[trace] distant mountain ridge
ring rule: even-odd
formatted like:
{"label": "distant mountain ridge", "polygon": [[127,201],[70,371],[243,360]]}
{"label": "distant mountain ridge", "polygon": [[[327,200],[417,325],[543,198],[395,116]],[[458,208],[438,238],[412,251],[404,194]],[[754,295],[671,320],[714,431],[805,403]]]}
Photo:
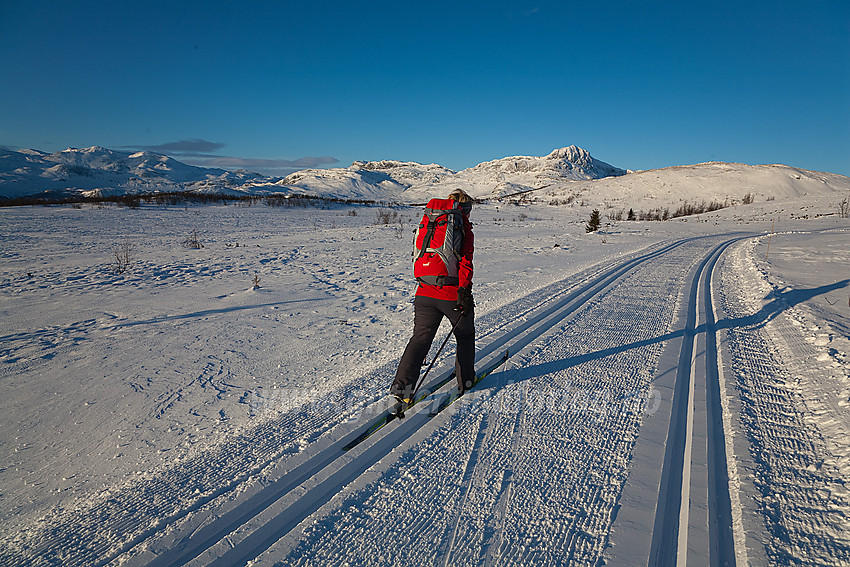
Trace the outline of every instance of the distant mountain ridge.
{"label": "distant mountain ridge", "polygon": [[594,179],[614,175],[624,175],[625,171],[593,158],[586,150],[573,146],[558,149],[544,157],[516,156],[491,161],[457,172],[436,164],[423,164],[390,160],[355,162],[348,168],[305,169],[281,178],[268,177],[255,173],[191,166],[164,155],[146,151],[136,152],[115,150],[95,146],[84,149],[68,149],[50,154],[36,150],[0,150],[0,199],[46,194],[82,194],[88,196],[181,191],[233,194],[303,193],[326,197],[391,201],[405,201],[421,199],[424,193],[443,191],[446,186],[462,187],[475,196],[484,197],[538,188],[548,183]]}
{"label": "distant mountain ridge", "polygon": [[130,193],[172,192],[176,191],[227,192],[264,176],[243,171],[230,171],[188,165],[167,156],[147,151],[136,152],[115,150],[94,146],[86,149],[71,148],[50,154],[32,149],[13,151],[0,149],[0,198],[16,198],[47,193],[59,195],[80,193],[91,196],[103,196]]}
{"label": "distant mountain ridge", "polygon": [[53,198],[75,195],[96,197],[164,192],[188,192],[242,196],[278,194],[397,203],[417,203],[459,188],[480,199],[522,195],[528,198],[606,207],[666,206],[693,200],[741,201],[747,193],[761,199],[850,190],[850,178],[835,174],[812,172],[787,166],[708,163],[637,172],[626,171],[592,157],[588,151],[573,145],[554,150],[545,156],[514,156],[488,161],[457,172],[439,165],[389,160],[355,162],[347,168],[304,169],[284,177],[269,177],[243,170],[233,171],[192,166],[158,153],[113,150],[97,146],[81,149],[72,148],[51,154],[35,150],[0,150],[0,199],[39,196]]}

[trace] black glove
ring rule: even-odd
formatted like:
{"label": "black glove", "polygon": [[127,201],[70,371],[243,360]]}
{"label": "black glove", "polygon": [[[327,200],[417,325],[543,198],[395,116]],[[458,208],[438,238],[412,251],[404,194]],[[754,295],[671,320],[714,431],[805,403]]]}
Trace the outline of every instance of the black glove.
{"label": "black glove", "polygon": [[460,312],[462,316],[464,316],[471,312],[474,305],[473,298],[470,288],[460,287],[458,290],[458,298],[457,303],[454,309]]}

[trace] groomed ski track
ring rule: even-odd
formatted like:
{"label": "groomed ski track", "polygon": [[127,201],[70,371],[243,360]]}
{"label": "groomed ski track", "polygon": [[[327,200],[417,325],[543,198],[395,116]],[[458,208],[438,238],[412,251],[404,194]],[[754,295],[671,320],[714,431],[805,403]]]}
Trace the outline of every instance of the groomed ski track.
{"label": "groomed ski track", "polygon": [[[650,564],[662,566],[687,565],[689,555],[695,563],[716,566],[735,565],[732,526],[732,517],[726,463],[726,450],[721,409],[716,328],[711,289],[712,274],[721,254],[734,240],[718,246],[699,266],[691,286],[684,339],[681,347],[674,399],[674,410],[667,439],[663,471],[664,477],[659,495],[652,537]],[[703,419],[697,419],[695,414],[701,414]],[[688,537],[695,532],[697,537]]]}
{"label": "groomed ski track", "polygon": [[[300,452],[282,443],[258,456],[248,450],[254,438],[239,440],[247,455],[225,454],[216,462],[235,461],[240,467],[222,475],[220,488],[183,509],[146,507],[143,497],[135,503],[140,519],[135,525],[124,515],[79,519],[94,530],[69,538],[60,530],[24,558],[32,564],[48,564],[60,557],[64,565],[244,565],[248,563],[308,565],[344,564],[505,565],[597,564],[605,554],[608,564],[684,565],[689,555],[699,563],[717,565],[734,563],[720,400],[711,281],[720,254],[744,234],[680,239],[587,271],[518,301],[511,312],[479,319],[478,365],[483,367],[507,349],[512,354],[507,366],[486,379],[451,410],[432,417],[427,399],[406,417],[349,451],[342,450],[383,407],[378,399],[366,407],[361,421],[346,421],[343,412],[306,419],[297,432],[311,442]],[[621,500],[632,466],[632,456],[645,425],[664,436],[653,440],[664,451],[654,470],[637,470],[643,479],[657,482],[651,508],[636,505],[629,511]],[[644,546],[624,547],[640,530],[619,525],[631,513],[652,518]],[[255,431],[257,441],[292,426],[300,416],[294,414]],[[117,548],[97,544],[96,529],[133,535]],[[280,474],[260,484],[250,482],[257,474],[277,466]],[[188,470],[176,483],[195,482]]]}

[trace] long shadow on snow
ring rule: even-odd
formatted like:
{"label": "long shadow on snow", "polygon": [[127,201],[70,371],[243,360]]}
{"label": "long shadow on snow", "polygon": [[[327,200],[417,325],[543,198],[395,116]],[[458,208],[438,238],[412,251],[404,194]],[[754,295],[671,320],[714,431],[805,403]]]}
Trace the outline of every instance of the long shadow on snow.
{"label": "long shadow on snow", "polygon": [[[684,336],[685,328],[676,331],[624,345],[522,368],[514,373],[502,373],[503,378],[497,382],[491,382],[489,387],[485,386],[482,390],[490,390],[502,387],[509,381],[515,383],[542,377],[586,363]],[[722,319],[713,326],[713,331],[740,328],[757,328],[762,327],[784,311],[819,296],[850,286],[850,279],[818,287],[774,292],[769,295],[772,299],[755,314],[744,317]],[[709,330],[704,322],[696,328],[695,334],[704,333]],[[658,380],[658,376],[652,380]]]}
{"label": "long shadow on snow", "polygon": [[112,328],[118,328],[153,324],[186,319],[199,318],[215,315],[247,310],[281,306],[289,304],[321,301],[331,299],[328,297],[312,298],[264,303],[239,306],[225,307],[217,309],[211,309],[190,313],[174,315],[168,315],[142,320],[118,323],[112,326]]}

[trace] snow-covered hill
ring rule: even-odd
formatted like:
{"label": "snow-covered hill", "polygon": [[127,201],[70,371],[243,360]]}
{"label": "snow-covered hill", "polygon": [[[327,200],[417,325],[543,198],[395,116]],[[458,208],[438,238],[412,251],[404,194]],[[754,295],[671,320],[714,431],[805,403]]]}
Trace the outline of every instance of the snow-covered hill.
{"label": "snow-covered hill", "polygon": [[323,197],[346,199],[362,199],[378,201],[401,201],[407,185],[394,178],[388,171],[379,167],[371,167],[370,164],[357,162],[348,168],[318,169],[308,169],[294,173],[272,185],[281,192],[307,194]]}
{"label": "snow-covered hill", "polygon": [[587,205],[602,208],[646,210],[657,208],[676,208],[685,202],[697,204],[715,202],[726,205],[773,200],[780,200],[833,193],[846,194],[850,189],[850,178],[836,174],[817,172],[780,165],[750,165],[735,163],[710,162],[699,164],[636,172],[631,172],[627,175],[571,184],[564,184],[531,194],[537,200],[553,202],[582,202]]}

